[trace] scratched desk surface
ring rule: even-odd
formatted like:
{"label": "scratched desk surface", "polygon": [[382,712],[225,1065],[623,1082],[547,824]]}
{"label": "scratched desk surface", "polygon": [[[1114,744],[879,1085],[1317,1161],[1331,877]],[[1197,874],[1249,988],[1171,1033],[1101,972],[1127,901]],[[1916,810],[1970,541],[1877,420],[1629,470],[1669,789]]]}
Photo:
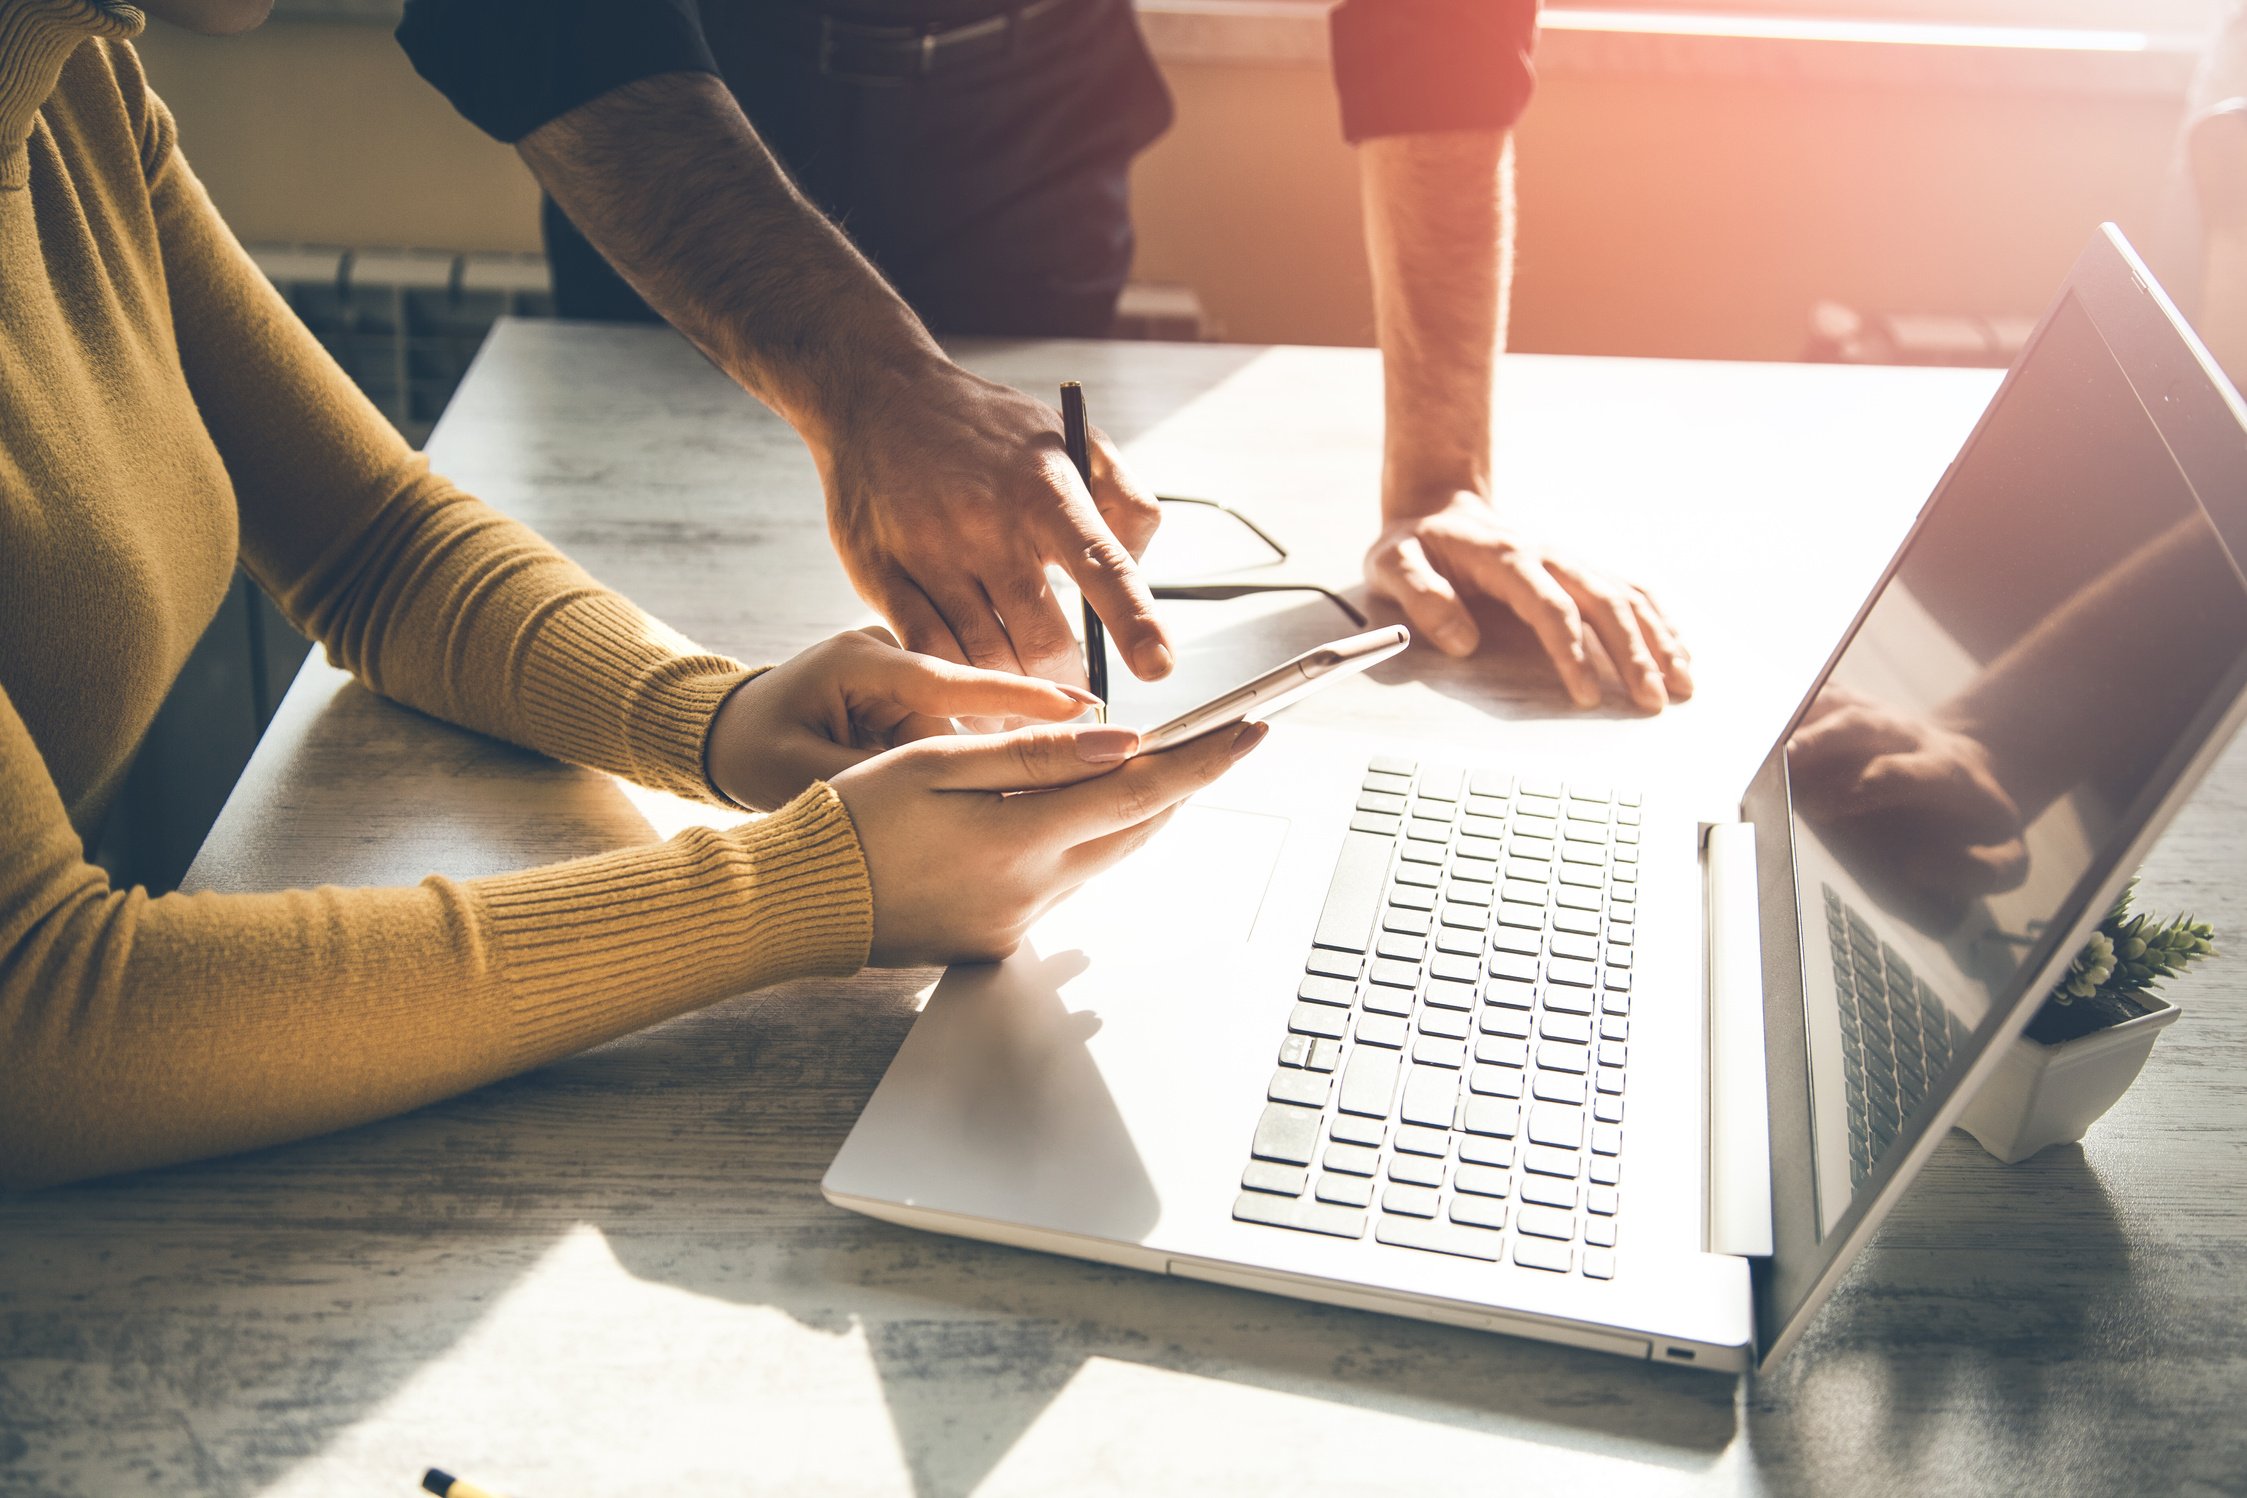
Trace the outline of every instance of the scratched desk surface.
{"label": "scratched desk surface", "polygon": [[[911,1022],[933,974],[886,971],[750,994],[530,1075],[387,1123],[245,1157],[0,1201],[0,1492],[401,1496],[435,1463],[522,1498],[617,1494],[1604,1493],[2244,1492],[2247,1475],[2247,961],[2236,958],[2174,986],[2185,1009],[2133,1090],[2085,1141],[2007,1169],[1953,1135],[1790,1361],[1770,1378],[1740,1381],[926,1235],[829,1208],[816,1184]],[[1485,760],[1653,765],[1704,788],[1743,784],[1995,384],[1984,373],[1516,357],[1503,373],[1504,488],[1540,526],[1584,541],[1658,592],[1698,648],[1699,699],[1658,719],[1569,714],[1514,628],[1472,663],[1414,653],[1296,710],[1305,721],[1380,726],[1473,744]],[[699,639],[757,660],[866,620],[827,548],[814,470],[791,434],[665,331],[508,323],[489,344],[432,444],[434,461]],[[393,881],[507,868],[657,838],[690,814],[678,806],[391,708],[314,662],[300,678],[190,876],[204,889]],[[1353,587],[1378,473],[1378,366],[1360,351],[1030,342],[965,346],[970,364],[1039,392],[1075,376],[1150,483],[1233,502],[1291,546],[1284,574]],[[2146,900],[2199,911],[2247,947],[2247,744],[2230,754],[2149,863]],[[1179,682],[1117,691],[1132,722],[1338,630],[1315,599],[1168,606],[1186,650]],[[1180,523],[1157,560],[1184,573],[1211,565],[1227,542]]]}

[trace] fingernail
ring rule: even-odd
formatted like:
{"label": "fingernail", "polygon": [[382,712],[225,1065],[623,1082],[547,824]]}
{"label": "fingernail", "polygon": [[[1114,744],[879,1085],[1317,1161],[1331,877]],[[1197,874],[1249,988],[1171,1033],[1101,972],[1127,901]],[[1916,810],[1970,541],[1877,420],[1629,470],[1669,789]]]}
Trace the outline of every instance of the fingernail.
{"label": "fingernail", "polygon": [[1143,680],[1156,680],[1168,675],[1173,665],[1173,655],[1169,648],[1158,641],[1150,641],[1139,648],[1134,657],[1136,674]]}
{"label": "fingernail", "polygon": [[1129,758],[1137,749],[1140,737],[1136,730],[1114,727],[1094,727],[1076,734],[1075,741],[1081,760],[1091,763],[1114,763]]}
{"label": "fingernail", "polygon": [[1269,730],[1268,723],[1256,722],[1244,725],[1235,736],[1229,748],[1230,759],[1237,761],[1255,748],[1267,735]]}
{"label": "fingernail", "polygon": [[1102,702],[1101,698],[1087,690],[1064,684],[1051,682],[1047,684],[1075,701],[1088,706],[1099,706]]}

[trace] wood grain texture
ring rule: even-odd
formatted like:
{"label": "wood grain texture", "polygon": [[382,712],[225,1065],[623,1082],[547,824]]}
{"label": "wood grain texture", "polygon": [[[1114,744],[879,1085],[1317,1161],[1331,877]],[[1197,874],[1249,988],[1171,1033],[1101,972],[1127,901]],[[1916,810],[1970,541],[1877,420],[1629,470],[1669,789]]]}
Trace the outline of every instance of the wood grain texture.
{"label": "wood grain texture", "polygon": [[[2247,1492],[2247,965],[2234,957],[2174,986],[2187,1013],[2088,1143],[2007,1169],[1954,1135],[1789,1363],[1764,1381],[1730,1380],[914,1233],[828,1208],[816,1183],[905,1032],[932,974],[880,973],[753,994],[415,1115],[280,1150],[0,1202],[0,1491],[45,1494],[403,1495],[435,1463],[526,1498],[567,1494],[1358,1493],[1412,1488],[1597,1493]],[[1983,374],[1515,358],[1505,370],[1508,493],[1654,585],[1692,635],[1705,688],[1694,705],[1655,720],[1568,714],[1514,629],[1468,664],[1414,654],[1298,710],[1311,721],[1373,722],[1465,740],[1491,758],[1569,756],[1651,766],[1694,794],[1737,792],[1992,387]],[[753,658],[780,655],[864,618],[828,552],[813,470],[789,433],[666,333],[512,323],[491,343],[433,444],[436,461],[691,634]],[[199,887],[235,889],[477,873],[659,837],[689,812],[385,705],[314,661],[299,680],[190,877]],[[1227,498],[1282,534],[1302,575],[1353,583],[1377,466],[1376,366],[1361,352],[992,343],[964,351],[980,369],[1040,391],[1073,375],[1155,485]],[[2149,865],[2143,898],[2246,934],[2247,748],[2236,747]],[[1119,714],[1143,722],[1210,683],[1333,632],[1323,604],[1176,605],[1184,681],[1119,694]]]}

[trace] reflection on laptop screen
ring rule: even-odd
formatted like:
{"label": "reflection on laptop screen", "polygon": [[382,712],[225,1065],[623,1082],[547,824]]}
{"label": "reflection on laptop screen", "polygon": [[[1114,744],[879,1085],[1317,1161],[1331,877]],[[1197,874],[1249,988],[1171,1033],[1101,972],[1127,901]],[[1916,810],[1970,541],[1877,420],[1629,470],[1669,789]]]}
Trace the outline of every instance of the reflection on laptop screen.
{"label": "reflection on laptop screen", "polygon": [[1786,753],[1799,876],[1820,1233],[1830,1232],[1920,1108],[1936,1106],[2043,961],[2051,922],[2073,911],[2138,826],[2131,811],[2237,661],[2247,632],[2247,586],[2086,312],[2066,299],[1969,448],[1789,741]]}

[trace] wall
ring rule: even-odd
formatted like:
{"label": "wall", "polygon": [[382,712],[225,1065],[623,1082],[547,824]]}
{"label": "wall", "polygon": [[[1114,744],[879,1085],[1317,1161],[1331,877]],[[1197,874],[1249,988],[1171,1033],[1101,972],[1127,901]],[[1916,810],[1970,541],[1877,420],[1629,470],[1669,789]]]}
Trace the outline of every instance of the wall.
{"label": "wall", "polygon": [[[1572,70],[1548,78],[1520,136],[1522,231],[1514,346],[1529,350],[1787,359],[1801,350],[1807,308],[1818,296],[1892,310],[2026,312],[2040,307],[2093,224],[2112,216],[2142,239],[2151,233],[2177,106],[2145,93],[1953,89]],[[143,46],[151,72],[179,115],[189,151],[243,237],[481,248],[535,247],[535,194],[510,152],[481,138],[416,78],[380,27],[278,21],[251,37],[214,42],[153,30]],[[1180,124],[1137,171],[1142,277],[1194,284],[1227,336],[1250,341],[1368,342],[1371,331],[1352,170],[1323,64],[1172,63]]]}

